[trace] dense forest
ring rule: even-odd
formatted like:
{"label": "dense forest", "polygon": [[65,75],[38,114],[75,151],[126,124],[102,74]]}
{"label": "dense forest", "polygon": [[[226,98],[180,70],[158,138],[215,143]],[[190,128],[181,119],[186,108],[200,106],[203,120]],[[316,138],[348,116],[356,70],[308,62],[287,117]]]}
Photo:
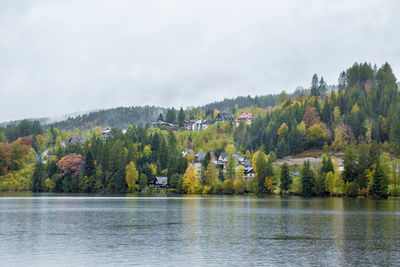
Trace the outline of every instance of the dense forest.
{"label": "dense forest", "polygon": [[[399,89],[390,65],[386,63],[379,68],[366,63],[356,64],[339,74],[337,89],[333,90],[315,74],[312,78],[309,90],[298,91],[293,94],[270,95],[258,97],[241,97],[187,110],[163,109],[153,107],[133,108],[119,108],[92,113],[44,127],[35,122],[23,121],[16,125],[0,129],[0,190],[32,190],[36,192],[108,192],[117,193],[147,191],[155,190],[150,184],[156,176],[167,176],[169,192],[186,193],[241,194],[245,193],[264,194],[280,193],[313,196],[343,195],[381,198],[400,195],[399,163],[398,158],[400,152],[400,108]],[[252,112],[255,116],[251,123],[235,123],[231,121],[216,123],[201,131],[184,130],[181,122],[192,118],[213,120],[222,112],[232,112],[235,118],[245,112]],[[176,131],[149,127],[148,122],[165,118],[169,122],[179,121],[180,130]],[[235,155],[241,155],[250,161],[256,175],[251,179],[246,179],[243,167],[235,161]],[[288,156],[299,157],[315,153],[321,160],[316,163],[305,161],[302,165],[286,163]],[[229,155],[227,163],[222,168],[213,163],[212,157],[217,158],[224,153]],[[113,126],[109,138],[103,139],[102,130],[99,126]],[[198,165],[193,163],[198,152],[208,152]],[[82,142],[62,142],[75,136],[82,138]],[[191,149],[194,153],[182,154],[183,149]]]}

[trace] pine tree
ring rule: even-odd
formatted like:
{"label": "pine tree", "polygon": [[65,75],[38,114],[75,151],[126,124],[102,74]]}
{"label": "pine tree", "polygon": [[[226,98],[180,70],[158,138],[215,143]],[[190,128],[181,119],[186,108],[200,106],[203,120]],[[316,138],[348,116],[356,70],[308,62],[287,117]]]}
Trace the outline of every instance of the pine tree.
{"label": "pine tree", "polygon": [[185,117],[185,113],[182,107],[181,108],[178,114],[178,126],[181,128],[185,127],[184,126]]}
{"label": "pine tree", "polygon": [[288,165],[285,161],[281,168],[280,188],[281,192],[282,193],[288,191],[290,186],[292,183],[292,179],[289,173],[289,170]]}
{"label": "pine tree", "polygon": [[41,161],[37,161],[34,168],[34,172],[32,178],[32,191],[35,192],[42,192],[44,188],[43,182],[45,173],[44,166],[42,162]]}
{"label": "pine tree", "polygon": [[372,196],[377,199],[387,198],[388,188],[388,178],[384,172],[381,166],[379,161],[378,161],[375,166],[373,176],[373,181],[371,191]]}
{"label": "pine tree", "polygon": [[312,78],[311,91],[311,96],[320,96],[320,93],[318,89],[318,78],[317,74],[314,74]]}
{"label": "pine tree", "polygon": [[85,159],[84,171],[83,175],[87,177],[90,177],[94,175],[95,173],[95,167],[93,159],[93,155],[90,149],[89,149],[86,154]]}
{"label": "pine tree", "polygon": [[307,197],[312,196],[314,195],[315,179],[315,174],[313,170],[312,170],[310,166],[310,162],[308,160],[304,162],[303,167],[301,173],[301,179],[302,191],[302,195]]}

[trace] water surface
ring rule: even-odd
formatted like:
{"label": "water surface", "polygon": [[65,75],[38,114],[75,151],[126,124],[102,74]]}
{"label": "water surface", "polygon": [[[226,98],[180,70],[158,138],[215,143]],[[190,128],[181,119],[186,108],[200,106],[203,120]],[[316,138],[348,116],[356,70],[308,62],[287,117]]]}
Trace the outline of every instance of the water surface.
{"label": "water surface", "polygon": [[383,201],[337,198],[325,198],[305,199],[294,197],[283,198],[275,197],[195,197],[118,197],[17,194],[0,194],[0,266],[219,266],[314,265],[334,266],[355,265],[379,265],[384,266],[400,264],[400,201]]}

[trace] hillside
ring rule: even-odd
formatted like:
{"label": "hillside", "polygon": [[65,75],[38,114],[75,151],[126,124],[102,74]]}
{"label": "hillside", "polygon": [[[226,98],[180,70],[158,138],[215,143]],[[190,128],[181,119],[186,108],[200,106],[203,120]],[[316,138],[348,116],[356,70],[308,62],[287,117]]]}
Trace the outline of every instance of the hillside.
{"label": "hillside", "polygon": [[[388,63],[377,69],[366,63],[356,64],[340,73],[338,89],[334,90],[315,74],[312,78],[310,90],[299,90],[290,96],[284,92],[276,96],[270,95],[262,97],[242,97],[187,110],[164,109],[156,107],[142,107],[120,108],[94,112],[54,124],[46,128],[40,126],[38,122],[23,121],[16,126],[0,129],[0,183],[4,189],[25,190],[33,183],[33,191],[78,192],[125,192],[148,188],[157,176],[165,176],[171,178],[168,185],[173,192],[188,193],[233,193],[233,182],[238,183],[238,193],[273,193],[285,191],[306,196],[334,194],[338,195],[383,197],[400,195],[400,179],[398,175],[400,148],[400,99],[397,81]],[[166,120],[159,125],[143,126],[146,122],[156,120],[160,112]],[[322,160],[307,161],[310,151],[316,151]],[[305,161],[303,167],[298,167],[302,160],[292,160],[286,157],[300,154]],[[113,126],[112,130],[103,131],[99,126]],[[286,185],[278,190],[282,183],[282,177],[286,177]],[[236,111],[234,115],[226,113],[230,108]],[[32,166],[38,158],[35,169],[32,174]],[[290,165],[285,167],[282,161],[287,161]],[[240,116],[244,121],[233,121]],[[187,123],[194,123],[192,127],[187,127]],[[133,178],[127,185],[128,176]],[[127,126],[126,132],[121,130]]]}

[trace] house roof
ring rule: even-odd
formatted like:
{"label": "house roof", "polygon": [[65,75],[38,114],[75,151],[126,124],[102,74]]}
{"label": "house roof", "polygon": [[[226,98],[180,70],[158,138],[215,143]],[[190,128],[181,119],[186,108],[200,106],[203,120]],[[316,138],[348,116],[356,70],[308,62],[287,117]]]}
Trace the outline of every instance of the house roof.
{"label": "house roof", "polygon": [[227,153],[221,153],[218,159],[224,161],[222,160],[226,160],[229,156],[229,154]]}
{"label": "house roof", "polygon": [[246,122],[255,118],[254,114],[253,114],[249,112],[246,112],[242,114],[234,121],[237,122]]}
{"label": "house roof", "polygon": [[233,114],[228,113],[224,112],[220,112],[222,113],[219,113],[215,119],[217,121],[229,121],[234,119],[234,118]]}
{"label": "house roof", "polygon": [[200,161],[201,161],[205,158],[206,154],[206,152],[200,152],[196,155],[196,159]]}
{"label": "house roof", "polygon": [[156,176],[154,182],[155,184],[162,185],[167,185],[168,181],[168,177],[164,176]]}

